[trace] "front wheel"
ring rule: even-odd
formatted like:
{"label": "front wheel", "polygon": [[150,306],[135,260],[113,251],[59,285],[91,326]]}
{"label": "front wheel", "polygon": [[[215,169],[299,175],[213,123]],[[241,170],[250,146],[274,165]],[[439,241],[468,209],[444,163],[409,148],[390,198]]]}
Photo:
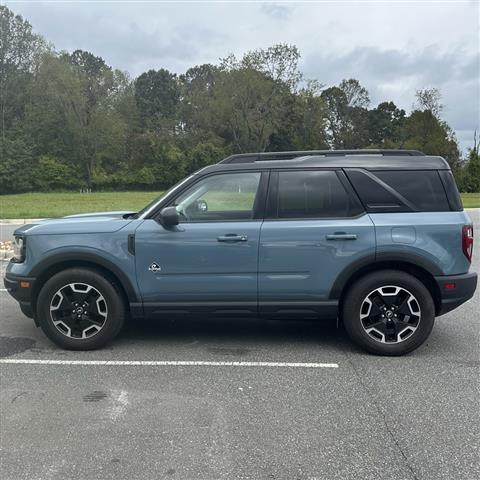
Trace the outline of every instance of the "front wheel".
{"label": "front wheel", "polygon": [[359,279],[350,289],[343,300],[342,319],[348,334],[354,342],[369,352],[382,355],[402,355],[410,352],[422,345],[429,335],[433,327],[435,316],[434,304],[431,296],[424,284],[415,277],[402,271],[390,270],[382,270],[367,275]]}
{"label": "front wheel", "polygon": [[37,309],[39,324],[44,332],[54,343],[63,348],[73,350],[90,350],[100,348],[117,335],[123,325],[125,313],[125,308],[121,297],[115,286],[106,278],[96,271],[82,268],[72,268],[57,273],[47,281],[40,291],[37,302]]}

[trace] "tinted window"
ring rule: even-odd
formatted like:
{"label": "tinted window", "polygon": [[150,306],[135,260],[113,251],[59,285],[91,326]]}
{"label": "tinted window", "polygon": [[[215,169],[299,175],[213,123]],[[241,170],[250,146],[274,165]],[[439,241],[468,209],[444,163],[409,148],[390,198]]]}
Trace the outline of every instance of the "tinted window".
{"label": "tinted window", "polygon": [[455,180],[451,171],[439,171],[439,174],[443,182],[451,208],[456,211],[463,211],[463,206],[462,202]]}
{"label": "tinted window", "polygon": [[197,182],[178,197],[174,203],[181,217],[181,222],[196,221],[244,220],[253,218],[255,200],[259,184],[261,173],[257,172],[252,173],[242,173],[220,174],[207,177]]}
{"label": "tinted window", "polygon": [[290,171],[288,172],[279,172],[278,183],[277,216],[283,218],[326,217],[344,217],[350,215],[350,202],[348,194],[334,171]]}
{"label": "tinted window", "polygon": [[347,170],[346,173],[351,182],[368,211],[373,213],[378,212],[384,212],[391,211],[396,212],[411,211],[412,209],[402,202],[400,198],[393,193],[384,188],[375,178],[374,176],[370,176],[365,172],[357,170]]}
{"label": "tinted window", "polygon": [[445,191],[437,171],[379,171],[373,173],[379,178],[391,187],[419,210],[422,211],[448,211],[450,210]]}

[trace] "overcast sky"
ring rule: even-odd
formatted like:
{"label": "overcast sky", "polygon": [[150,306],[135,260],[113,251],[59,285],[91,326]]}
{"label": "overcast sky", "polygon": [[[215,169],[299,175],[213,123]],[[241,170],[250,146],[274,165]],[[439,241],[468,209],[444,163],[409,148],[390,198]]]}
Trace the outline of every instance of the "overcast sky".
{"label": "overcast sky", "polygon": [[43,35],[60,50],[85,49],[104,58],[112,67],[128,71],[133,77],[149,69],[166,68],[179,74],[195,64],[214,63],[231,52],[239,55],[248,50],[285,42],[297,45],[302,55],[301,68],[307,78],[316,78],[326,85],[333,85],[345,78],[357,78],[369,91],[373,106],[384,100],[392,100],[401,107],[409,111],[414,101],[415,88],[437,87],[442,92],[445,108],[442,116],[453,127],[464,151],[473,141],[473,130],[479,128],[480,85],[479,0],[461,1],[427,1],[273,2],[208,2],[74,1],[26,2],[0,1],[29,20],[37,32]]}

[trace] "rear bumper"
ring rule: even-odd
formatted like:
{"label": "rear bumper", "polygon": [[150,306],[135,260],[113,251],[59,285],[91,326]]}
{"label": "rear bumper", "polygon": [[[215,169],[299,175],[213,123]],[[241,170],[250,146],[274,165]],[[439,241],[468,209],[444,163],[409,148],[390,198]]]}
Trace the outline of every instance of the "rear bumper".
{"label": "rear bumper", "polygon": [[437,312],[437,317],[453,310],[470,299],[474,295],[477,284],[477,273],[472,272],[460,275],[446,276],[438,276],[434,277],[439,288],[441,301],[440,309]]}
{"label": "rear bumper", "polygon": [[12,297],[19,302],[20,307],[23,313],[28,317],[33,318],[34,316],[34,312],[32,306],[32,293],[35,282],[35,278],[29,277],[20,277],[7,272],[4,281],[5,288]]}

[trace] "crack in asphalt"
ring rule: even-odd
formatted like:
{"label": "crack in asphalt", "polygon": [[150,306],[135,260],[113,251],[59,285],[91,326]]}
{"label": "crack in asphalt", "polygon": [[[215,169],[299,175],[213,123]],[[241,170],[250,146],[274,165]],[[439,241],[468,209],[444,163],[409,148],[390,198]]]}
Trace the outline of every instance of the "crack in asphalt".
{"label": "crack in asphalt", "polygon": [[374,394],[364,381],[364,377],[358,370],[348,354],[348,352],[344,351],[345,356],[347,360],[348,364],[350,364],[353,370],[355,375],[358,379],[362,388],[364,390],[381,418],[387,432],[391,438],[393,442],[400,452],[403,458],[405,464],[407,468],[411,474],[413,480],[420,480],[416,473],[407,456],[404,450],[400,444],[394,432],[393,428],[391,428],[382,409],[377,402]]}

